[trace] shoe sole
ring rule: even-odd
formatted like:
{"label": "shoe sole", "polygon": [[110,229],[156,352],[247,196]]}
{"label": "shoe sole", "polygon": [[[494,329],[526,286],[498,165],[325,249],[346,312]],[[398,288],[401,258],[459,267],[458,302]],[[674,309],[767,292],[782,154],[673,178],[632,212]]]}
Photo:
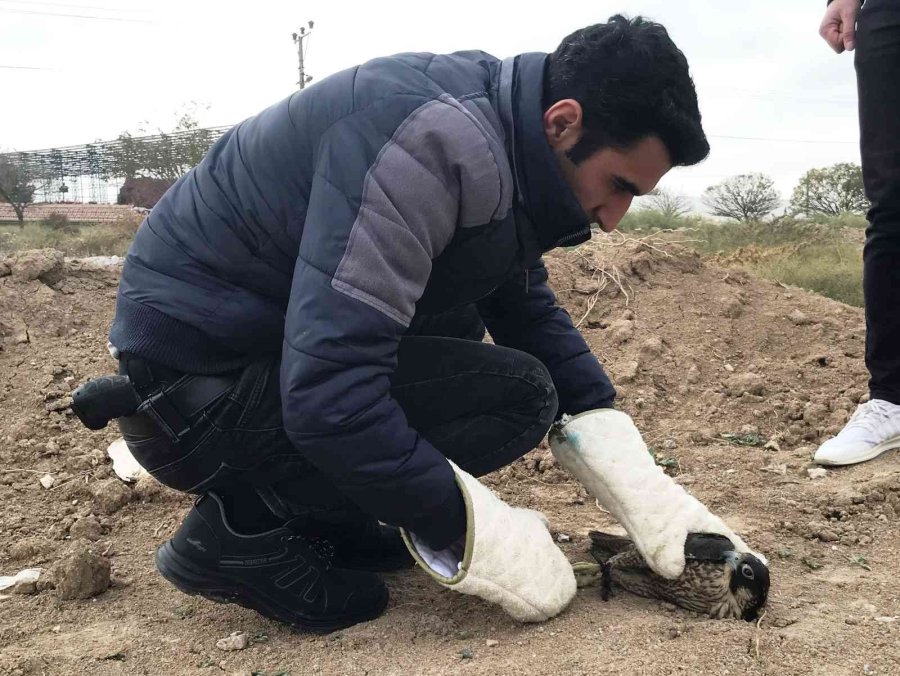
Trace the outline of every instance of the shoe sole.
{"label": "shoe sole", "polygon": [[850,460],[844,461],[814,460],[816,463],[825,466],[842,466],[856,464],[868,461],[877,457],[886,451],[900,448],[900,436],[897,436],[873,447],[865,455],[857,456]]}
{"label": "shoe sole", "polygon": [[257,612],[264,616],[281,622],[301,631],[324,634],[374,619],[383,613],[389,602],[389,592],[385,586],[383,598],[376,606],[362,613],[337,619],[324,620],[313,618],[298,618],[296,613],[273,603],[250,588],[235,580],[198,566],[185,557],[178,554],[171,545],[171,541],[167,541],[156,550],[155,563],[160,574],[183,593],[194,596],[201,596],[217,603],[233,603]]}

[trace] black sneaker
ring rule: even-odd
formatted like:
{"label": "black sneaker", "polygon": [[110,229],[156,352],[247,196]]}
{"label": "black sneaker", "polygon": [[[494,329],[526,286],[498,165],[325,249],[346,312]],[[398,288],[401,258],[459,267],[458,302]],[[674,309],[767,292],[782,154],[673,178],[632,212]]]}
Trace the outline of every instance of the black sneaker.
{"label": "black sneaker", "polygon": [[325,633],[378,617],[384,610],[389,600],[388,587],[373,573],[332,567],[333,550],[327,542],[302,535],[283,527],[255,535],[244,535],[234,532],[226,522],[222,501],[214,493],[208,493],[197,501],[174,536],[156,550],[156,566],[160,573],[183,592],[193,595],[201,595],[214,601],[236,603],[299,629]]}
{"label": "black sneaker", "polygon": [[413,567],[415,562],[403,541],[398,529],[392,526],[384,525],[373,519],[358,519],[350,521],[330,521],[325,517],[300,517],[288,522],[285,526],[301,534],[326,540],[333,547],[334,553],[333,562],[336,567],[375,572],[389,572]]}

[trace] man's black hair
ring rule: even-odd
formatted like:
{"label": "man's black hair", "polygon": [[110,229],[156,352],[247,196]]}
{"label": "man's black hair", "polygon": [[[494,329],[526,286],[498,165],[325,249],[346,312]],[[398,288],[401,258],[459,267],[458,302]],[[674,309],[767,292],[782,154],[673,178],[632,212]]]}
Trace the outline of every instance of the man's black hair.
{"label": "man's black hair", "polygon": [[657,136],[667,148],[673,166],[694,165],[709,154],[709,145],[702,128],[696,93],[685,56],[675,45],[662,25],[639,17],[630,20],[621,15],[614,15],[605,23],[586,27],[567,36],[548,60],[544,82],[544,110],[562,99],[575,99],[583,108],[583,132],[578,142],[567,154],[576,165],[603,147],[626,148],[648,136]]}

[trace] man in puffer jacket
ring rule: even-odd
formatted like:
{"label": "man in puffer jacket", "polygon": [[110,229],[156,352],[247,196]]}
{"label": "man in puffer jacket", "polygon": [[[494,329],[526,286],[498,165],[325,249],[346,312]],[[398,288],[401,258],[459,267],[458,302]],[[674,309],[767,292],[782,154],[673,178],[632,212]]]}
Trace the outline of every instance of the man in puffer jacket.
{"label": "man in puffer jacket", "polygon": [[[378,616],[387,605],[388,591],[375,572],[412,565],[413,557],[442,584],[496,602],[521,621],[539,621],[562,611],[576,591],[572,571],[537,512],[509,507],[474,478],[506,465],[536,446],[556,419],[567,413],[633,443],[642,441],[627,416],[612,410],[615,389],[549,288],[542,253],[589,240],[592,222],[613,231],[636,195],[648,193],[671,167],[699,163],[709,152],[686,60],[659,24],[617,16],[569,35],[553,54],[527,53],[501,61],[483,52],[396,55],[338,73],[233,127],[195,168],[169,189],[140,228],[124,264],[110,346],[144,403],[119,423],[135,458],[163,484],[201,496],[174,537],[156,552],[159,572],[185,592],[238,603],[299,628],[327,631]],[[683,535],[653,552],[650,564],[671,577],[683,567]],[[649,453],[619,463],[643,472]],[[496,345],[482,343],[486,325]],[[627,511],[634,496],[618,496]]]}

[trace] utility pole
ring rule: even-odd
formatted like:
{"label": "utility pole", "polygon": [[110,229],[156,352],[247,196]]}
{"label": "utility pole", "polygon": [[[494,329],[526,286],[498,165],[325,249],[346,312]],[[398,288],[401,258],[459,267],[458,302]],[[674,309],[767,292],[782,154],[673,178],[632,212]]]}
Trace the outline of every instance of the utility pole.
{"label": "utility pole", "polygon": [[301,27],[299,33],[292,33],[293,40],[298,48],[298,73],[299,77],[298,81],[299,89],[303,90],[306,84],[312,81],[312,76],[305,75],[304,62],[304,40],[308,38],[312,31],[314,23],[311,19],[308,23],[308,31],[306,27]]}

